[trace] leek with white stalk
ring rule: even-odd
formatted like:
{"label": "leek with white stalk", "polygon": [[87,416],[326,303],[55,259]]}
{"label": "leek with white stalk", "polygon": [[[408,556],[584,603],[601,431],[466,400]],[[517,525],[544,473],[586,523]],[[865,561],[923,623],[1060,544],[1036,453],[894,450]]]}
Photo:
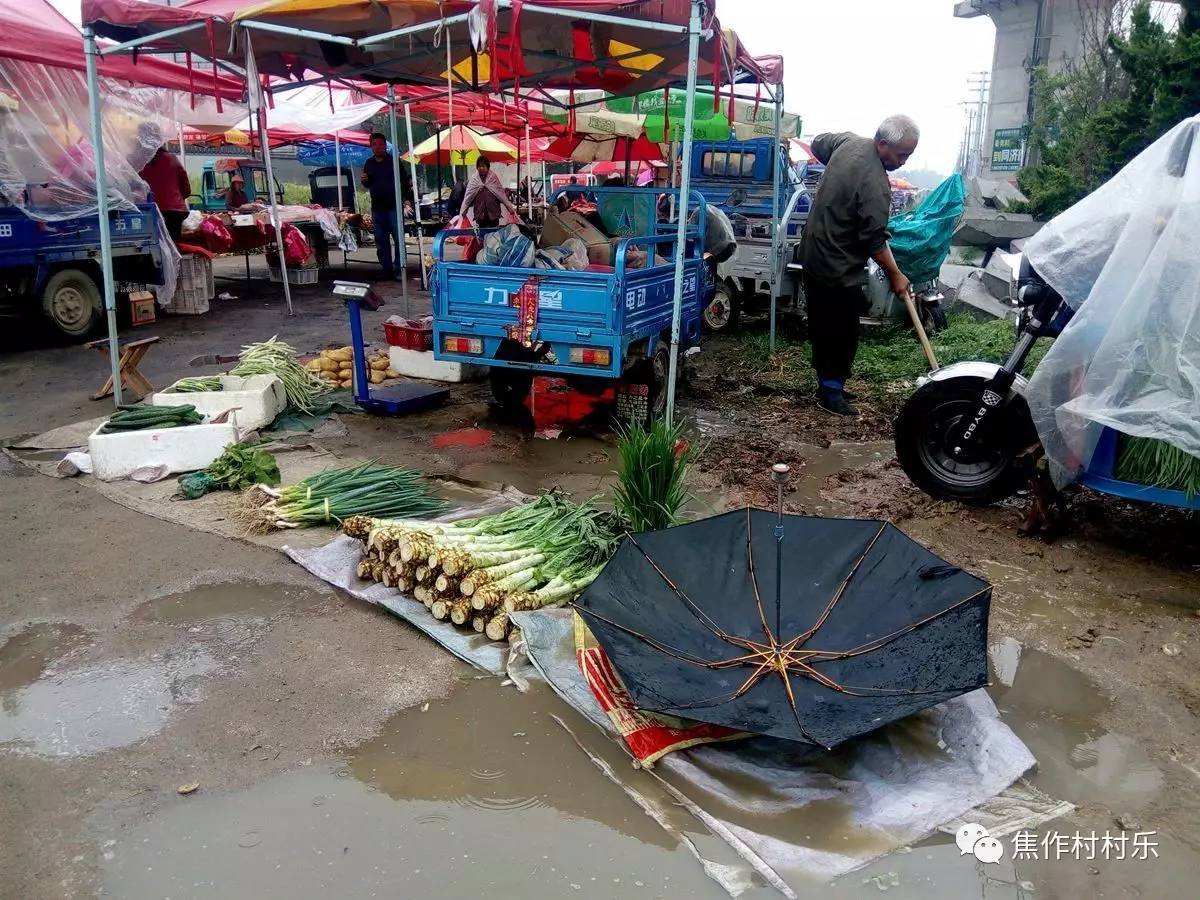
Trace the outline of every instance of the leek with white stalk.
{"label": "leek with white stalk", "polygon": [[621,530],[617,519],[589,502],[580,505],[553,491],[532,502],[495,515],[452,523],[348,517],[343,524],[344,532],[364,542],[364,555],[358,575],[413,594],[436,618],[486,635],[493,640],[504,640],[510,633],[509,613],[565,604],[576,597],[595,577],[615,549]]}

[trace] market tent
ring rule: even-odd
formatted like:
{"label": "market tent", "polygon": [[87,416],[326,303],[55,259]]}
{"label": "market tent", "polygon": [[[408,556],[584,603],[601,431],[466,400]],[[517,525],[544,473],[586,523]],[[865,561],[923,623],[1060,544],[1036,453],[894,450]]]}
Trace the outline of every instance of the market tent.
{"label": "market tent", "polygon": [[[649,91],[684,80],[687,75],[690,0],[546,0],[536,5],[499,0],[303,0],[193,0],[176,7],[145,3],[141,0],[83,0],[82,17],[99,35],[123,41],[192,26],[170,37],[175,44],[203,56],[240,60],[243,52],[236,25],[248,24],[255,30],[254,45],[259,71],[284,77],[300,77],[306,71],[408,84],[444,84],[450,72],[463,87],[473,89],[512,89],[521,83],[564,88],[598,88],[614,92]],[[703,20],[699,59],[712,62],[713,81],[755,80],[777,85],[782,81],[782,59],[777,56],[752,58],[735,34],[715,28],[711,2]],[[477,8],[478,46],[473,46],[469,16]],[[418,28],[435,19],[444,23],[438,30]],[[571,57],[564,61],[563,48],[571,49]],[[721,62],[728,58],[733,72]]]}
{"label": "market tent", "polygon": [[554,141],[549,147],[549,152],[576,162],[587,163],[612,161],[625,162],[647,162],[663,164],[662,158],[664,154],[661,147],[641,136],[634,139],[628,138],[594,137],[575,134],[565,136]]}
{"label": "market tent", "polygon": [[[393,141],[396,133],[395,85],[464,87],[475,91],[520,94],[522,84],[539,90],[597,88],[619,95],[659,90],[684,81],[689,102],[701,77],[715,85],[755,82],[771,86],[776,137],[780,130],[783,70],[781,57],[752,58],[733,32],[722,31],[714,15],[715,3],[696,0],[547,0],[537,4],[514,0],[317,0],[198,0],[173,8],[129,0],[83,0],[82,15],[89,42],[93,33],[123,41],[122,48],[185,49],[218,61],[244,60],[253,108],[260,108],[260,72],[300,80],[312,71],[323,78],[363,79],[387,83]],[[693,103],[687,102],[685,113],[676,240],[670,363],[666,391],[668,420],[672,419],[681,327],[685,238],[688,233]],[[779,260],[778,228],[773,229],[773,260]],[[776,291],[773,287],[771,333],[773,347]]]}

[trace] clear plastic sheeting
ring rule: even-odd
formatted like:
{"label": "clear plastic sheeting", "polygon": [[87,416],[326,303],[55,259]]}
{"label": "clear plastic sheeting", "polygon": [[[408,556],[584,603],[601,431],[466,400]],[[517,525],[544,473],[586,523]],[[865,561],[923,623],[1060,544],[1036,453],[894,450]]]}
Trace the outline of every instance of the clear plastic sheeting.
{"label": "clear plastic sheeting", "polygon": [[1026,395],[1056,482],[1065,485],[1088,466],[1104,425],[1130,435],[1160,439],[1200,457],[1200,202],[1200,118],[1183,121],[1139,155],[1105,185],[1047,224],[1024,248],[1036,271],[1077,311],[1033,375]]}
{"label": "clear plastic sheeting", "polygon": [[[80,71],[0,58],[0,91],[12,100],[0,114],[0,199],[39,221],[53,221],[95,215],[97,208],[95,163],[91,141],[89,104],[85,75]],[[101,79],[102,121],[110,209],[131,210],[147,200],[148,188],[137,174],[173,130],[171,93],[160,88],[138,87],[110,79]]]}

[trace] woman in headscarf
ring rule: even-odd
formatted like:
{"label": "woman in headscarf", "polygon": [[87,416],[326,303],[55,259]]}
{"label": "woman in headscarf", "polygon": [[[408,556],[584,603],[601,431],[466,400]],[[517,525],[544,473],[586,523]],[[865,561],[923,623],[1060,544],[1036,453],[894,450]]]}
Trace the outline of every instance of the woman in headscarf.
{"label": "woman in headscarf", "polygon": [[474,173],[470,176],[459,212],[460,215],[465,215],[468,209],[473,210],[476,228],[492,228],[498,226],[502,207],[506,207],[512,211],[514,215],[519,215],[515,206],[510,202],[498,176],[491,169],[490,160],[482,154],[477,159]]}

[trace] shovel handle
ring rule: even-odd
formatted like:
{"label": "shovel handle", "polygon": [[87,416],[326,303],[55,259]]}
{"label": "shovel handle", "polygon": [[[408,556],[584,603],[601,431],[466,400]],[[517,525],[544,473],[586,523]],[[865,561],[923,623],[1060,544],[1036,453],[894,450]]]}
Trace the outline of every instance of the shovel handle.
{"label": "shovel handle", "polygon": [[917,336],[931,370],[939,368],[938,362],[931,344],[920,320],[911,291],[906,291],[902,298],[905,304]]}

